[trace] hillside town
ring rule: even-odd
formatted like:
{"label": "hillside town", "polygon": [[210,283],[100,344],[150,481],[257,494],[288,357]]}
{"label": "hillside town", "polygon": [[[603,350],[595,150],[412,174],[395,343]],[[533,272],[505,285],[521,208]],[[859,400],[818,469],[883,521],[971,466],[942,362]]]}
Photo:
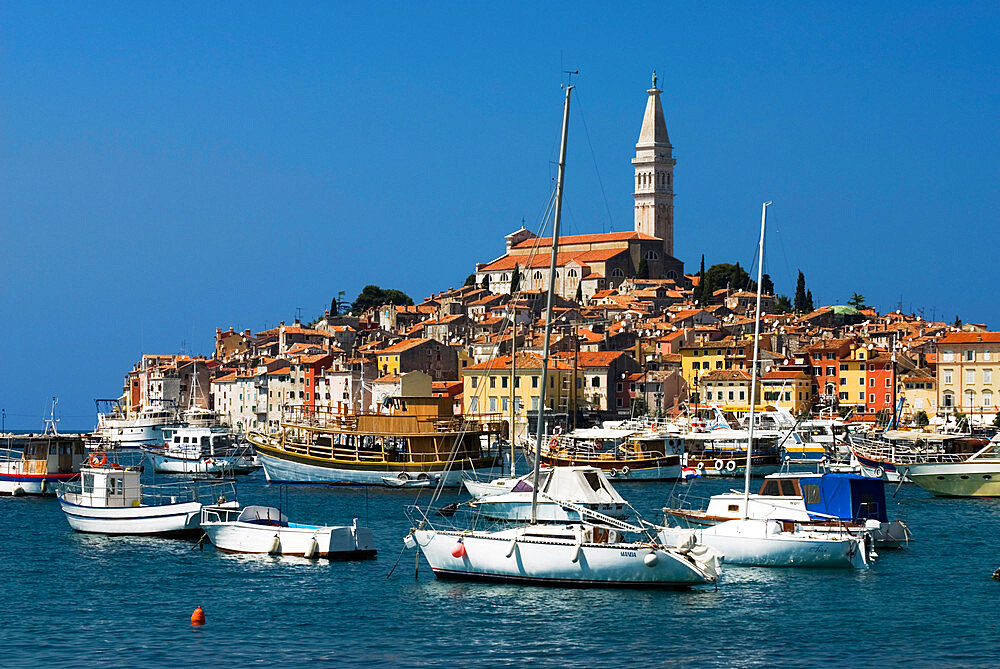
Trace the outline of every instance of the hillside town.
{"label": "hillside town", "polygon": [[[352,305],[335,298],[330,309],[312,323],[286,322],[260,332],[217,328],[212,356],[144,355],[126,375],[121,404],[129,413],[153,406],[212,408],[240,432],[277,430],[283,411],[293,407],[344,413],[375,412],[388,396],[423,394],[453,398],[455,413],[512,416],[519,431],[524,431],[539,400],[543,323],[552,241],[522,227],[504,237],[504,252],[492,261],[477,263],[465,286],[440,291],[415,304],[401,291],[368,286]],[[634,230],[560,237],[556,258],[554,328],[546,408],[573,426],[638,415],[673,416],[711,406],[746,408],[751,398],[752,345],[757,286],[738,264],[719,264],[690,273],[674,255],[674,158],[655,76],[647,97],[634,157]],[[794,299],[778,294],[766,273],[761,286],[762,335],[756,394],[760,403],[801,415],[833,416],[868,423],[948,423],[966,416],[975,424],[997,421],[1000,386],[1000,335],[982,324],[933,322],[900,310],[878,314],[856,293],[848,305],[815,306],[800,271]]]}

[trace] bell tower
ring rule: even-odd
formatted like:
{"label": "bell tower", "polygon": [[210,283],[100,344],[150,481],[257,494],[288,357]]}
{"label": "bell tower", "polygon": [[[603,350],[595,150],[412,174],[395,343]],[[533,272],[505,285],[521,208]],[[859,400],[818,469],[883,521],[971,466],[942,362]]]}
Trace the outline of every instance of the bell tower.
{"label": "bell tower", "polygon": [[632,161],[635,173],[634,197],[635,231],[662,239],[666,256],[673,256],[673,168],[676,162],[673,156],[660,99],[661,90],[657,88],[657,78],[655,70],[652,77],[652,87],[647,90],[648,95],[640,134],[636,147],[635,157]]}

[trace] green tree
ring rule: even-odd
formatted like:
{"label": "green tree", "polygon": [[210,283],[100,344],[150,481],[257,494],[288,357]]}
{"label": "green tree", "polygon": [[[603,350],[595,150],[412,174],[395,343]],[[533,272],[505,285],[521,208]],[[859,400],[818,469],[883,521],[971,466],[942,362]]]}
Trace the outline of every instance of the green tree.
{"label": "green tree", "polygon": [[775,299],[774,306],[774,314],[783,314],[791,312],[793,309],[791,301],[786,295],[780,295]]}
{"label": "green tree", "polygon": [[914,421],[916,425],[921,427],[925,426],[929,424],[929,419],[925,411],[921,410],[916,413],[914,417]]}
{"label": "green tree", "polygon": [[812,310],[811,308],[807,309],[807,298],[805,278],[803,272],[799,269],[793,304],[794,311],[798,313],[805,313]]}
{"label": "green tree", "polygon": [[701,281],[700,291],[702,304],[706,304],[710,302],[715,291],[724,288],[729,288],[735,290],[756,290],[756,283],[752,281],[747,273],[739,264],[720,263],[712,266],[708,269]]}
{"label": "green tree", "polygon": [[855,292],[852,296],[848,301],[847,305],[859,310],[867,308],[867,306],[865,303],[865,298],[862,294]]}
{"label": "green tree", "polygon": [[330,312],[331,317],[337,316],[341,314],[343,306],[345,306],[344,302],[344,297],[345,291],[340,290],[334,298],[331,299]]}
{"label": "green tree", "polygon": [[806,297],[806,304],[805,302],[806,307],[805,311],[810,312],[815,309],[812,295],[811,290],[807,290]]}
{"label": "green tree", "polygon": [[636,274],[636,278],[641,279],[649,279],[649,272],[647,262],[645,258],[642,258],[637,269]]}
{"label": "green tree", "polygon": [[769,275],[769,274],[762,274],[761,286],[761,290],[763,294],[770,295],[774,295],[774,285]]}
{"label": "green tree", "polygon": [[961,328],[962,326],[962,322],[960,318],[956,315],[954,322],[953,321],[953,326],[957,328]]}
{"label": "green tree", "polygon": [[513,270],[510,286],[510,295],[514,295],[519,289],[520,283],[520,272],[519,265],[515,263],[515,267]]}
{"label": "green tree", "polygon": [[394,289],[383,289],[375,285],[367,285],[362,290],[357,297],[352,305],[352,311],[359,313],[371,308],[387,304],[408,306],[413,304],[413,300],[400,290]]}
{"label": "green tree", "polygon": [[993,421],[993,425],[996,427],[1000,427],[1000,413],[997,413]]}
{"label": "green tree", "polygon": [[484,290],[488,290],[489,289],[490,281],[490,276],[487,272],[484,276],[483,280],[481,285]]}
{"label": "green tree", "polygon": [[582,304],[583,300],[582,287],[582,282],[578,282],[576,291],[575,300],[577,303]]}
{"label": "green tree", "polygon": [[705,305],[704,293],[705,281],[705,258],[703,253],[701,257],[699,275],[699,282],[694,290],[693,299],[699,304],[703,306]]}
{"label": "green tree", "polygon": [[468,275],[463,285],[466,286],[471,286],[476,284],[475,273]]}

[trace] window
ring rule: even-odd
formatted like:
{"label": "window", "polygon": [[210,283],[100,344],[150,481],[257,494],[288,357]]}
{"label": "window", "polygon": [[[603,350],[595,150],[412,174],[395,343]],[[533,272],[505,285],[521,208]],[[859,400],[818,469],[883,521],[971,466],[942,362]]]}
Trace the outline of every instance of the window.
{"label": "window", "polygon": [[891,379],[887,378],[885,380],[885,387],[887,388],[891,388]]}
{"label": "window", "polygon": [[874,404],[875,402],[875,394],[873,393],[869,395],[869,403]]}
{"label": "window", "polygon": [[711,390],[710,390],[706,392],[706,398],[707,400],[711,400],[713,399],[713,395]]}
{"label": "window", "polygon": [[848,365],[846,364],[840,364],[840,371],[848,371]]}
{"label": "window", "polygon": [[969,369],[966,370],[965,381],[966,384],[975,384],[975,370]]}
{"label": "window", "polygon": [[474,396],[470,399],[469,409],[472,414],[478,412],[478,408],[479,398]]}
{"label": "window", "polygon": [[836,374],[836,368],[834,367],[827,367],[826,369],[826,373],[828,376],[832,376]]}
{"label": "window", "polygon": [[790,401],[791,399],[791,393],[790,391],[786,391],[784,394],[784,400],[786,401]]}
{"label": "window", "polygon": [[875,380],[874,378],[870,378],[869,381],[869,385],[870,387],[874,387],[875,385]]}
{"label": "window", "polygon": [[868,367],[869,371],[874,371],[875,369],[875,367],[874,363],[869,363]]}
{"label": "window", "polygon": [[948,384],[953,384],[952,371],[953,370],[947,369],[943,371],[943,383]]}
{"label": "window", "polygon": [[992,359],[992,351],[990,350],[984,350],[983,353],[983,360],[986,361],[991,361]]}
{"label": "window", "polygon": [[621,381],[616,384],[616,388],[617,392],[621,393],[624,389],[623,384]]}
{"label": "window", "polygon": [[593,387],[600,387],[600,377],[596,376],[594,376],[591,381],[592,388]]}
{"label": "window", "polygon": [[965,361],[970,362],[975,361],[975,351],[972,349],[968,349],[964,351],[965,355]]}
{"label": "window", "polygon": [[865,399],[865,394],[864,392],[860,392],[858,397],[859,401],[862,401],[862,403]]}
{"label": "window", "polygon": [[723,367],[723,362],[721,361],[717,361],[716,364],[716,369],[722,369]]}
{"label": "window", "polygon": [[942,362],[954,362],[954,352],[951,350],[944,350],[942,353]]}
{"label": "window", "polygon": [[970,389],[965,391],[965,404],[970,407],[973,407],[975,404],[975,391]]}
{"label": "window", "polygon": [[885,396],[885,402],[886,404],[890,404],[891,402],[891,395],[890,393],[886,393]]}
{"label": "window", "polygon": [[728,398],[731,402],[734,398],[734,393],[733,391],[729,391],[728,394]]}
{"label": "window", "polygon": [[570,268],[567,272],[567,277],[574,278],[578,276],[578,273],[576,269]]}
{"label": "window", "polygon": [[477,388],[478,386],[478,377],[473,376],[472,378],[471,376],[471,387],[473,388]]}
{"label": "window", "polygon": [[539,401],[539,397],[534,395],[531,399],[531,411],[537,411],[538,409]]}
{"label": "window", "polygon": [[494,395],[489,398],[489,409],[490,413],[495,413],[497,410],[497,403],[496,401],[497,399]]}
{"label": "window", "polygon": [[535,271],[533,275],[533,279],[537,280],[541,280],[542,278],[542,273],[539,271]]}
{"label": "window", "polygon": [[532,376],[532,383],[531,387],[533,388],[537,388],[539,383],[539,377],[537,376]]}
{"label": "window", "polygon": [[992,396],[992,392],[988,390],[983,392],[982,399],[982,406],[987,408],[993,406]]}
{"label": "window", "polygon": [[740,400],[744,400],[745,398],[745,391],[741,390],[739,393],[739,398]]}
{"label": "window", "polygon": [[624,273],[620,268],[616,268],[611,271],[611,276],[615,278],[624,277]]}
{"label": "window", "polygon": [[506,412],[509,410],[509,398],[505,397],[504,396],[501,400],[501,411]]}
{"label": "window", "polygon": [[943,395],[943,406],[947,408],[954,407],[954,397],[953,393],[949,392],[945,392]]}
{"label": "window", "polygon": [[804,500],[806,504],[818,504],[821,500],[820,489],[818,484],[802,484],[802,488]]}
{"label": "window", "polygon": [[489,379],[489,387],[492,388],[496,388],[496,377],[494,376],[490,376]]}
{"label": "window", "polygon": [[508,377],[504,376],[506,377],[501,377],[501,387],[503,388],[507,388],[508,386]]}
{"label": "window", "polygon": [[659,255],[654,251],[651,250],[646,252],[645,257],[648,260],[654,260],[654,261],[659,259]]}
{"label": "window", "polygon": [[985,369],[982,371],[983,377],[983,384],[987,385],[992,384],[992,369]]}
{"label": "window", "polygon": [[865,379],[863,378],[859,378],[859,384],[863,386],[865,385]]}
{"label": "window", "polygon": [[847,385],[847,379],[842,377],[841,379],[840,377],[840,385],[844,386]]}
{"label": "window", "polygon": [[848,400],[848,393],[846,392],[842,392],[840,393],[839,394],[839,399],[844,401]]}

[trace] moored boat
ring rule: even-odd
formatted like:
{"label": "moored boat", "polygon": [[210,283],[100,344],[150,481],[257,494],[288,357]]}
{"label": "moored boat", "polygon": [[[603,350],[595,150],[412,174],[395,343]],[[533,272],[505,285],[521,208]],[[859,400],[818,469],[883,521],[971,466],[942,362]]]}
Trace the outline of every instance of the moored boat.
{"label": "moored boat", "polygon": [[664,513],[683,527],[696,528],[705,527],[744,517],[755,519],[769,519],[795,522],[815,532],[870,532],[877,545],[894,548],[907,545],[912,536],[907,526],[899,520],[889,521],[883,481],[846,473],[782,473],[766,476],[758,493],[745,496],[743,492],[736,491],[712,496],[706,508],[701,510],[681,506],[664,508]]}
{"label": "moored boat", "polygon": [[181,535],[198,533],[201,509],[206,504],[237,506],[233,482],[207,481],[193,481],[164,484],[144,485],[141,480],[142,469],[108,464],[106,454],[98,452],[91,455],[91,464],[82,467],[79,480],[62,486],[58,494],[59,502],[69,524],[75,531],[113,535]]}
{"label": "moored boat", "polygon": [[[679,435],[663,433],[654,429],[631,427],[601,427],[597,428],[581,428],[565,434],[555,434],[543,442],[541,448],[541,462],[544,466],[555,467],[589,466],[601,469],[609,477],[617,481],[640,480],[675,480],[681,478],[684,441]],[[530,455],[534,448],[532,444],[528,449]]]}
{"label": "moored boat", "polygon": [[907,466],[920,463],[945,463],[960,460],[973,454],[989,443],[988,439],[969,435],[902,430],[890,430],[876,436],[854,434],[850,435],[850,449],[865,476],[880,478],[892,482],[909,481],[905,472]]}
{"label": "moored boat", "polygon": [[356,518],[350,526],[324,526],[293,523],[278,508],[261,506],[248,506],[241,509],[217,506],[206,506],[201,513],[201,527],[212,543],[217,549],[224,552],[265,554],[346,560],[355,560],[376,558],[376,550],[372,533],[367,527],[359,526]]}
{"label": "moored boat", "polygon": [[280,431],[272,434],[251,433],[248,438],[256,451],[269,482],[383,485],[386,478],[395,478],[402,484],[412,481],[440,482],[444,485],[456,486],[461,484],[463,472],[474,471],[487,475],[494,474],[501,461],[498,449],[501,421],[454,416],[452,399],[444,397],[392,397],[385,400],[386,413],[346,414],[292,406],[283,418]]}
{"label": "moored boat", "polygon": [[[542,499],[537,503],[536,522],[578,522],[588,520],[588,512],[594,512],[620,520],[628,519],[634,512],[631,507],[611,485],[601,469],[585,466],[581,467],[555,467],[541,471],[538,494]],[[531,476],[525,476],[510,491],[478,497],[469,503],[473,508],[478,509],[485,518],[501,520],[529,521],[531,517],[532,489]]]}
{"label": "moored boat", "polygon": [[0,451],[0,495],[55,495],[57,485],[71,480],[79,475],[80,468],[86,459],[85,446],[82,435],[58,433],[54,414],[56,401],[54,397],[51,417],[45,420],[46,427],[42,434],[19,435],[8,435]]}
{"label": "moored boat", "polygon": [[915,484],[937,496],[948,497],[1000,497],[1000,435],[993,438],[985,447],[968,457],[951,455],[952,461],[947,461],[942,457],[936,462],[914,463],[902,465],[903,471]]}
{"label": "moored boat", "polygon": [[236,474],[250,473],[260,468],[252,448],[248,442],[242,441],[227,428],[219,426],[186,426],[164,429],[166,439],[162,445],[141,447],[157,473],[182,474],[203,474],[207,473]]}

